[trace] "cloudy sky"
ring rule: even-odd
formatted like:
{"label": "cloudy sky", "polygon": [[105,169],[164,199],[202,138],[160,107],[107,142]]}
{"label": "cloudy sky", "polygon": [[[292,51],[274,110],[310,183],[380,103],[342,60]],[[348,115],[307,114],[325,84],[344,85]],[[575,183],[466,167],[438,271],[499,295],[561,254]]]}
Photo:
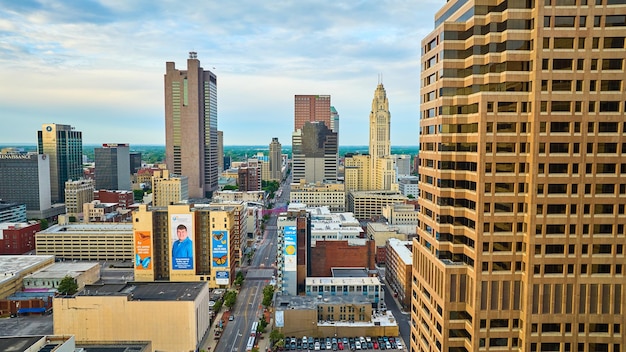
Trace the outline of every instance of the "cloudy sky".
{"label": "cloudy sky", "polygon": [[297,94],[328,94],[340,115],[340,144],[345,145],[366,145],[368,140],[368,118],[374,92],[380,76],[386,89],[392,118],[391,135],[393,145],[417,145],[419,102],[420,41],[433,27],[434,14],[446,0],[275,0],[265,1],[87,0],[0,0],[0,144],[17,143],[34,144],[42,123],[70,124],[83,133],[84,144],[108,143],[165,144],[163,78],[166,61],[174,61],[178,69],[185,69],[189,51],[196,51],[203,67],[216,73],[218,80],[218,128],[223,131],[225,145],[266,145],[276,136],[283,145],[290,145],[293,126],[293,97]]}

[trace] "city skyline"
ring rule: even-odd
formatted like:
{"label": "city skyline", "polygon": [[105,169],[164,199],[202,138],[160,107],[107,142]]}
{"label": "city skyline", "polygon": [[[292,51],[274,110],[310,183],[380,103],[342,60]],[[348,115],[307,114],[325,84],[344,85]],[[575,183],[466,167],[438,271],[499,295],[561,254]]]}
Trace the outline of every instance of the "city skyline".
{"label": "city skyline", "polygon": [[415,3],[402,2],[360,4],[348,2],[304,2],[279,4],[267,9],[257,3],[218,4],[208,3],[177,4],[177,9],[166,3],[157,2],[148,7],[139,3],[97,4],[87,2],[70,6],[60,1],[49,3],[5,3],[0,11],[0,30],[3,34],[0,80],[11,83],[0,86],[0,120],[6,125],[13,121],[23,121],[0,131],[0,140],[5,144],[34,143],[37,128],[44,123],[69,124],[83,131],[85,144],[98,144],[117,140],[136,144],[165,145],[163,101],[163,61],[175,61],[177,66],[183,66],[189,51],[196,51],[205,68],[214,72],[221,79],[218,100],[218,129],[224,131],[224,145],[265,145],[273,137],[289,142],[293,116],[293,96],[297,94],[330,94],[345,126],[354,126],[350,131],[344,130],[340,138],[343,145],[367,145],[367,126],[372,88],[381,73],[391,101],[390,109],[394,123],[391,127],[392,140],[398,145],[418,145],[420,39],[431,30],[434,12],[444,0]]}

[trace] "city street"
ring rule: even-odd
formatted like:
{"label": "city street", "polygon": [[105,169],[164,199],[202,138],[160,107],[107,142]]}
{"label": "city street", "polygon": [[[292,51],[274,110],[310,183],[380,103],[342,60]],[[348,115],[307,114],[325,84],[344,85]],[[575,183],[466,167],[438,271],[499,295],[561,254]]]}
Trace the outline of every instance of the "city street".
{"label": "city street", "polygon": [[[275,264],[277,247],[276,234],[276,214],[272,214],[265,224],[265,231],[262,238],[258,239],[254,244],[255,250],[250,265],[242,267],[245,273],[245,280],[239,292],[236,303],[231,313],[234,318],[226,324],[215,350],[220,352],[245,351],[248,340],[250,336],[253,322],[258,321],[263,313],[262,301],[263,297],[263,287],[268,286],[276,274]],[[275,201],[274,207],[277,208],[285,205],[289,195],[289,185],[287,182],[285,190],[284,183],[281,188],[280,195]],[[264,334],[264,339],[269,339],[269,327]]]}

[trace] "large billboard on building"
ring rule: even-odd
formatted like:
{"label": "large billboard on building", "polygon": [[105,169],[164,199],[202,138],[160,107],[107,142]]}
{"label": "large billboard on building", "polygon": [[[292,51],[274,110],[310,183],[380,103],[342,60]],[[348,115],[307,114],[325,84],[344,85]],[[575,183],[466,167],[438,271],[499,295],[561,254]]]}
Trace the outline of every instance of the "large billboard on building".
{"label": "large billboard on building", "polygon": [[297,244],[296,226],[285,226],[283,231],[284,235],[284,256],[285,262],[284,267],[284,271],[291,271],[295,272],[297,269],[297,264],[296,260],[297,258],[296,254]]}
{"label": "large billboard on building", "polygon": [[171,264],[172,270],[194,270],[194,231],[192,214],[173,214],[170,216]]}
{"label": "large billboard on building", "polygon": [[224,230],[216,230],[212,232],[211,240],[212,242],[212,267],[229,267],[228,258],[229,251],[228,244],[228,231]]}
{"label": "large billboard on building", "polygon": [[275,326],[278,327],[284,327],[284,311],[280,310],[275,312]]}
{"label": "large billboard on building", "polygon": [[230,285],[229,275],[229,271],[219,271],[215,272],[215,280],[216,284],[221,285]]}
{"label": "large billboard on building", "polygon": [[152,236],[150,231],[135,231],[134,234],[135,256],[135,270],[152,270]]}

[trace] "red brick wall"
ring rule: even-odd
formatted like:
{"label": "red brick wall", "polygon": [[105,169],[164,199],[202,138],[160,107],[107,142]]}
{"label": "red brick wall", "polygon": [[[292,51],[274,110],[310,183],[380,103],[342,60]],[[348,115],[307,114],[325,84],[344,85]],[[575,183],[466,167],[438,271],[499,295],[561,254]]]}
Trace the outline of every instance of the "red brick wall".
{"label": "red brick wall", "polygon": [[41,229],[40,222],[29,226],[25,226],[21,228],[0,230],[3,231],[3,239],[0,239],[0,254],[5,254],[20,255],[35,249],[35,234]]}
{"label": "red brick wall", "polygon": [[363,246],[349,246],[347,241],[316,241],[315,247],[311,248],[311,277],[331,277],[331,268],[336,267],[365,267],[371,269],[375,269],[375,251],[376,249],[374,241],[367,241],[367,244]]}

